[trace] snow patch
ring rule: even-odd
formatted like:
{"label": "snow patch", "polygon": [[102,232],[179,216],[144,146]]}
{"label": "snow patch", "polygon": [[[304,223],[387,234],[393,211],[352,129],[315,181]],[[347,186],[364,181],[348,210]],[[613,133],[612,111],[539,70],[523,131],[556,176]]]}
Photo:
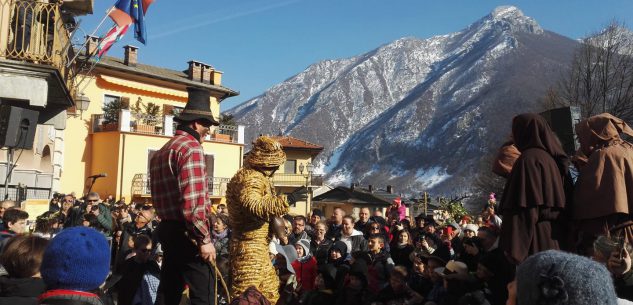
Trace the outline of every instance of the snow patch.
{"label": "snow patch", "polygon": [[446,180],[453,175],[448,174],[445,169],[435,166],[437,167],[433,167],[426,169],[420,169],[417,171],[415,176],[417,181],[421,183],[423,187],[428,189],[433,187]]}
{"label": "snow patch", "polygon": [[332,174],[327,180],[327,184],[332,185],[349,185],[349,184],[351,180],[349,172],[345,170],[341,170]]}

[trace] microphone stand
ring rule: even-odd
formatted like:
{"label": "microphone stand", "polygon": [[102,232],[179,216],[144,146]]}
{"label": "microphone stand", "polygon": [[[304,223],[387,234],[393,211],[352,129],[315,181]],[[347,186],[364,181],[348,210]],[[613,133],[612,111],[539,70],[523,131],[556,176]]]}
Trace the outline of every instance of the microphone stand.
{"label": "microphone stand", "polygon": [[101,176],[96,176],[92,177],[88,177],[92,179],[88,190],[84,195],[84,197],[91,192],[92,189],[94,184],[98,178],[101,178]]}

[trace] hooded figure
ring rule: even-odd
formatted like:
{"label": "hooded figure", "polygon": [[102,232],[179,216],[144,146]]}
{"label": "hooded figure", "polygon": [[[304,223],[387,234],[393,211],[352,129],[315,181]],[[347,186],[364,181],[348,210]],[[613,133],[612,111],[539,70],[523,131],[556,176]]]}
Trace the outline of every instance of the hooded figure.
{"label": "hooded figure", "polygon": [[559,220],[566,205],[566,189],[568,166],[568,159],[560,143],[544,119],[537,114],[522,114],[515,117],[512,124],[512,132],[515,143],[521,154],[515,163],[509,176],[503,192],[500,208],[504,221],[501,229],[500,246],[513,263],[518,264],[531,254],[550,249],[560,249],[564,236]]}
{"label": "hooded figure", "polygon": [[[585,235],[585,241],[589,246],[596,236],[607,233],[609,229],[619,226],[631,219],[630,213],[633,209],[633,144],[620,139],[620,132],[633,137],[633,131],[624,121],[607,113],[603,113],[582,121],[576,125],[576,130],[583,154],[588,158],[586,165],[581,168],[574,194],[574,201],[573,218],[579,221],[579,226]],[[630,226],[622,226],[619,232],[615,232],[616,235],[625,235],[629,243],[633,243],[633,232]]]}
{"label": "hooded figure", "polygon": [[317,262],[310,252],[310,241],[306,239],[300,239],[295,245],[296,250],[299,255],[298,259],[291,263],[293,268],[294,268],[298,283],[302,286],[302,291],[309,291],[314,289],[314,283],[317,273]]}
{"label": "hooded figure", "polygon": [[509,304],[525,305],[542,304],[557,304],[592,305],[596,304],[607,305],[617,305],[618,301],[609,271],[602,265],[590,259],[580,256],[559,251],[545,251],[529,258],[517,268],[516,279],[516,286],[509,285],[510,298],[517,301]]}
{"label": "hooded figure", "polygon": [[350,268],[348,261],[346,259],[348,252],[347,246],[344,242],[340,241],[335,241],[331,247],[328,253],[328,265],[334,267],[336,270],[336,274],[335,278],[336,284],[337,289],[342,289],[344,285],[344,281]]}

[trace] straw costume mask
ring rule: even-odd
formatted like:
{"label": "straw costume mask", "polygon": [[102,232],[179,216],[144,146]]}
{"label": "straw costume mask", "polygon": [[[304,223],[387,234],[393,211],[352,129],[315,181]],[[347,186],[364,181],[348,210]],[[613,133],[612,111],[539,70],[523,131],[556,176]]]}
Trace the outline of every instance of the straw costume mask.
{"label": "straw costume mask", "polygon": [[231,268],[232,274],[232,297],[237,297],[249,287],[254,285],[272,304],[276,303],[279,297],[279,280],[269,258],[269,243],[271,239],[270,230],[274,217],[283,215],[288,212],[288,205],[286,197],[277,195],[270,179],[275,170],[285,162],[286,157],[279,143],[268,137],[261,136],[253,144],[253,148],[246,158],[244,167],[237,172],[227,186],[227,203],[230,220],[233,226],[230,245]]}

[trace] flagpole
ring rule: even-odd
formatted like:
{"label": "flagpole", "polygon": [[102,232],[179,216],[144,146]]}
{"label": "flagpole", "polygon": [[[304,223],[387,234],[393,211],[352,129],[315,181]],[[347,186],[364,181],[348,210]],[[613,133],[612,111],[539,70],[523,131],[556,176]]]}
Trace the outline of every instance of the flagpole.
{"label": "flagpole", "polygon": [[[108,18],[110,13],[115,7],[116,6],[112,6],[111,8],[107,10],[105,15],[93,32],[89,35],[91,36],[95,36],[94,35],[103,24],[107,18]],[[81,50],[85,47],[88,41],[88,39],[86,39],[75,55],[66,65],[67,69],[74,62],[79,55]]]}

